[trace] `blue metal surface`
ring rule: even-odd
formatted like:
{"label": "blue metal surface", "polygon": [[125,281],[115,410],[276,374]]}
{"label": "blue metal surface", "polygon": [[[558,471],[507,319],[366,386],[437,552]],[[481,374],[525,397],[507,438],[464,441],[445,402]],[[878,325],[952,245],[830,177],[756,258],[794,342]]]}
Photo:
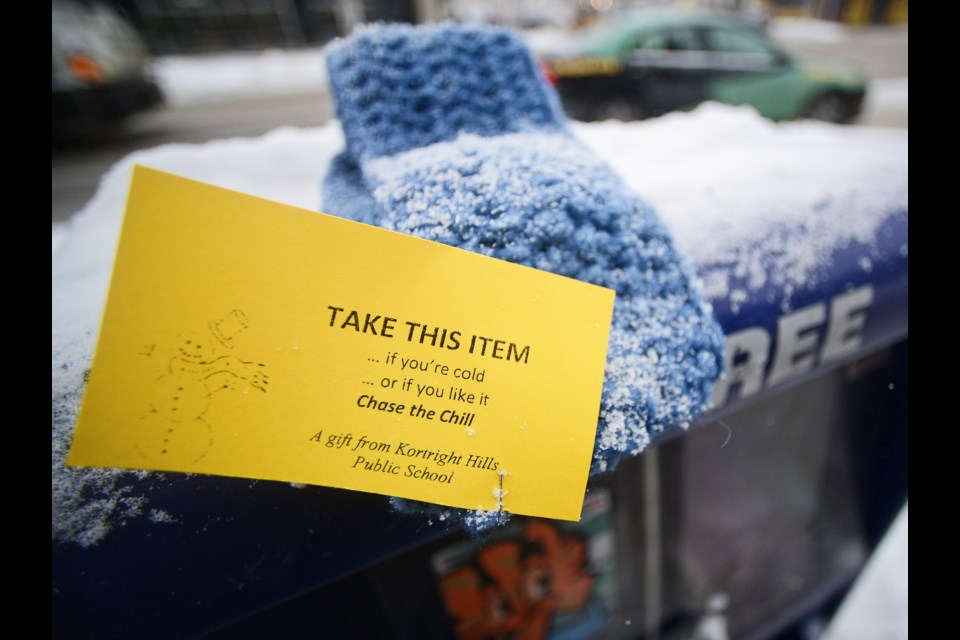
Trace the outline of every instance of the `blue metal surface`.
{"label": "blue metal surface", "polygon": [[[284,601],[450,533],[442,524],[393,514],[382,496],[318,487],[294,488],[286,484],[229,478],[156,474],[145,480],[129,480],[150,499],[150,506],[176,514],[177,523],[154,523],[145,518],[131,520],[93,548],[53,544],[53,636],[75,638],[162,638],[199,636],[220,625]],[[870,244],[852,244],[835,250],[811,280],[812,287],[788,293],[770,284],[750,292],[750,298],[735,308],[728,299],[712,299],[715,314],[729,337],[753,330],[756,337],[766,333],[766,348],[749,353],[727,353],[734,366],[750,357],[763,364],[759,387],[746,394],[731,388],[717,403],[717,409],[739,406],[801,379],[907,337],[907,216],[905,211],[890,215]],[[796,354],[791,374],[779,380],[770,380],[778,350]],[[831,315],[842,314],[849,330],[830,339]],[[847,348],[836,358],[823,356],[831,339]],[[809,319],[787,335],[785,317]],[[698,265],[701,277],[732,266]],[[837,299],[855,302],[845,307]]]}
{"label": "blue metal surface", "polygon": [[[908,218],[906,210],[891,213],[879,227],[872,242],[848,244],[832,250],[829,256],[809,278],[805,287],[790,292],[776,285],[776,256],[766,256],[763,265],[767,273],[766,283],[758,289],[750,289],[746,276],[736,276],[732,265],[698,265],[698,274],[706,280],[721,270],[729,278],[730,288],[748,292],[748,300],[734,304],[730,298],[711,299],[714,315],[723,328],[727,341],[727,369],[730,376],[749,362],[762,370],[759,388],[727,388],[727,383],[720,384],[714,396],[714,409],[738,407],[755,394],[776,389],[779,385],[796,383],[828,366],[835,366],[905,338],[908,331],[907,303],[908,295]],[[777,351],[794,355],[792,369],[785,375],[775,374]],[[752,339],[740,341],[746,335]]]}

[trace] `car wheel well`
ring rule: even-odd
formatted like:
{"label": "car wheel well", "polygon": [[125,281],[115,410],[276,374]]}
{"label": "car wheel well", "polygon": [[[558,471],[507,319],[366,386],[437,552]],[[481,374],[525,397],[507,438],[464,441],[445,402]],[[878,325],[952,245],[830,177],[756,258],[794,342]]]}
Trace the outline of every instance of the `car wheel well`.
{"label": "car wheel well", "polygon": [[839,90],[829,90],[819,94],[812,99],[804,112],[805,117],[818,120],[837,123],[845,123],[851,121],[858,113],[857,105],[858,101],[853,97]]}

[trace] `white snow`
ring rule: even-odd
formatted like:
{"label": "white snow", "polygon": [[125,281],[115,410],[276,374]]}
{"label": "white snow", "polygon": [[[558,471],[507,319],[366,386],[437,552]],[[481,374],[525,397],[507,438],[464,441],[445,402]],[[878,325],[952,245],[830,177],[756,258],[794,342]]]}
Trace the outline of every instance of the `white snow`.
{"label": "white snow", "polygon": [[68,227],[67,223],[61,222],[53,223],[52,228],[52,250],[54,254],[56,252],[66,238],[68,231]]}
{"label": "white snow", "polygon": [[[733,264],[736,268],[712,273],[704,284],[707,297],[718,298],[730,295],[729,273],[746,279],[751,289],[758,289],[772,279],[788,292],[812,285],[811,274],[833,249],[855,241],[870,242],[878,226],[895,210],[907,210],[907,132],[902,130],[842,126],[810,121],[777,124],[759,117],[752,108],[705,103],[691,113],[674,113],[652,120],[627,125],[617,122],[573,125],[577,135],[618,171],[629,186],[649,200],[672,231],[678,245],[696,265]],[[775,273],[768,272],[769,255],[778,255]]]}
{"label": "white snow", "polygon": [[841,42],[848,38],[847,27],[836,22],[803,18],[778,17],[771,19],[767,29],[770,35],[777,40],[809,41],[833,43]]}
{"label": "white snow", "polygon": [[824,636],[824,640],[905,640],[908,635],[908,508],[904,506],[856,582],[850,593],[838,611]]}
{"label": "white snow", "polygon": [[901,78],[884,78],[871,81],[865,105],[865,110],[908,110],[908,77]]}
{"label": "white snow", "polygon": [[247,53],[232,53],[203,56],[171,56],[159,58],[154,62],[153,71],[169,104],[180,105],[201,102],[216,102],[270,95],[282,95],[327,91],[326,67],[322,47],[300,50],[270,50]]}
{"label": "white snow", "polygon": [[536,55],[557,54],[570,49],[573,36],[576,32],[566,27],[550,26],[533,29],[529,29],[522,32],[523,37],[531,51]]}

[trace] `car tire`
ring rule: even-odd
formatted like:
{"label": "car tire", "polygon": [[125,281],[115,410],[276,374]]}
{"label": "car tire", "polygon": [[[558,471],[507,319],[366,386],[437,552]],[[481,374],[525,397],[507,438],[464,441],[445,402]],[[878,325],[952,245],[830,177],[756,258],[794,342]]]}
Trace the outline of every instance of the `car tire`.
{"label": "car tire", "polygon": [[844,123],[849,121],[853,116],[853,110],[849,99],[840,93],[832,92],[817,97],[810,105],[805,114],[807,118],[836,123]]}
{"label": "car tire", "polygon": [[623,98],[618,98],[605,101],[594,108],[593,119],[598,121],[611,120],[625,122],[643,119],[647,117],[647,112],[639,102]]}

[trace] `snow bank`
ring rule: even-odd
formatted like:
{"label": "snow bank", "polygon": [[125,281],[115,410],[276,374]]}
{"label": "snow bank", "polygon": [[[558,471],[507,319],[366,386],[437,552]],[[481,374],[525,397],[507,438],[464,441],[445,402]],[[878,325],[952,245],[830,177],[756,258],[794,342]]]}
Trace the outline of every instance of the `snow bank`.
{"label": "snow bank", "polygon": [[[706,103],[692,113],[676,113],[635,125],[610,122],[591,125],[575,124],[577,134],[613,165],[627,183],[652,203],[673,233],[678,245],[701,270],[712,274],[704,294],[714,299],[731,295],[729,275],[748,275],[750,289],[759,289],[771,281],[788,292],[813,284],[814,269],[835,249],[855,241],[870,243],[878,226],[894,211],[907,209],[907,135],[906,131],[843,126],[809,121],[777,124],[759,117],[752,108]],[[710,270],[714,265],[735,265],[734,269]],[[778,255],[774,271],[770,267],[769,255]]]}
{"label": "snow bank", "polygon": [[774,39],[781,40],[825,42],[831,43],[842,42],[848,38],[847,27],[839,23],[829,21],[804,18],[777,17],[770,20],[767,28],[768,32]]}
{"label": "snow bank", "polygon": [[234,53],[205,56],[170,56],[157,59],[154,64],[154,72],[169,104],[180,105],[201,102],[219,102],[246,98],[316,92],[326,92],[327,85],[326,70],[322,47],[300,50],[270,50],[248,53]]}
{"label": "snow bank", "polygon": [[871,81],[866,100],[865,110],[908,110],[908,77],[901,78],[884,78]]}
{"label": "snow bank", "polygon": [[859,577],[824,635],[824,640],[860,640],[868,638],[875,640],[895,640],[908,638],[908,509],[906,505],[898,515]]}
{"label": "snow bank", "polygon": [[[701,270],[717,264],[724,265],[723,273],[743,271],[757,287],[770,278],[782,278],[782,286],[806,286],[821,259],[834,248],[857,240],[868,240],[890,211],[907,209],[907,131],[843,126],[812,122],[773,124],[749,109],[707,104],[694,111],[636,123],[573,124],[574,133],[616,169],[627,183],[654,206],[682,249]],[[148,517],[150,493],[132,472],[65,468],[64,462],[91,358],[105,298],[132,165],[140,164],[308,209],[316,209],[321,179],[331,158],[344,147],[338,122],[315,129],[278,129],[260,138],[216,141],[200,145],[170,145],[133,153],[106,173],[95,196],[54,240],[52,264],[53,530],[55,540],[95,545],[116,525],[131,517]],[[706,293],[713,298],[739,295],[724,278],[711,278]],[[778,274],[759,267],[761,253],[778,252]]]}

